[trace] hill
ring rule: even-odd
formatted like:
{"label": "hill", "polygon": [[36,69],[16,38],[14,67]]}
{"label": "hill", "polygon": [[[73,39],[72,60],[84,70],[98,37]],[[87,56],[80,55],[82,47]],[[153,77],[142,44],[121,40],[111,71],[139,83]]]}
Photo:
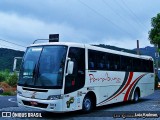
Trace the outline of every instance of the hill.
{"label": "hill", "polygon": [[10,49],[2,48],[0,48],[0,72],[2,70],[9,69],[11,72],[13,68],[14,57],[21,57],[25,54],[24,53],[23,51],[18,51]]}
{"label": "hill", "polygon": [[[138,54],[137,53],[136,49],[137,50],[136,48],[132,50],[121,48],[113,46],[101,44],[99,45],[93,45],[96,46],[101,47],[109,49],[113,49],[114,50],[126,52],[134,54]],[[156,49],[153,47],[148,46],[144,48],[140,48],[140,54],[143,55],[147,55],[153,57],[155,60],[155,53]]]}
{"label": "hill", "polygon": [[[155,54],[156,50],[155,47],[152,47],[148,46],[144,48],[140,48],[140,54],[145,55],[147,55],[153,57],[155,60]],[[135,51],[136,51],[136,49],[132,49]]]}
{"label": "hill", "polygon": [[126,52],[134,54],[136,54],[136,51],[135,50],[131,50],[117,47],[108,45],[100,44],[98,45],[92,45],[95,46],[105,48],[114,50]]}

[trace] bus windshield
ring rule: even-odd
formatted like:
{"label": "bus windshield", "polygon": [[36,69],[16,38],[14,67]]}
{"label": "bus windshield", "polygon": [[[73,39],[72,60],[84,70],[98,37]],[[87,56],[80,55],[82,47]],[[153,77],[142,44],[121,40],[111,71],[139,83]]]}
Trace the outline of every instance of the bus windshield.
{"label": "bus windshield", "polygon": [[20,75],[19,78],[18,85],[28,87],[49,88],[58,88],[58,89],[62,88],[63,78],[64,69],[66,56],[67,51],[67,47],[65,46],[41,46],[39,47],[32,47],[28,48],[26,52],[22,62]]}

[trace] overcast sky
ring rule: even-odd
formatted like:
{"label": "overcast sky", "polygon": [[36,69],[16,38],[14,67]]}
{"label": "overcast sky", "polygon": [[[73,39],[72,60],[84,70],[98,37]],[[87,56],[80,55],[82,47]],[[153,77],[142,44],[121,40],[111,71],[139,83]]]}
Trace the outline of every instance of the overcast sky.
{"label": "overcast sky", "polygon": [[[23,46],[28,46],[36,39],[43,39],[48,38],[48,35],[52,33],[56,33],[60,34],[60,41],[75,42],[81,43],[96,44],[103,44],[112,45],[123,48],[131,49],[136,48],[136,39],[140,40],[140,47],[151,46],[148,39],[148,33],[151,28],[151,18],[157,15],[160,11],[160,0],[97,0],[32,0],[0,0],[0,38]],[[0,41],[0,47],[8,47],[16,49],[24,50],[25,48],[4,42]]]}

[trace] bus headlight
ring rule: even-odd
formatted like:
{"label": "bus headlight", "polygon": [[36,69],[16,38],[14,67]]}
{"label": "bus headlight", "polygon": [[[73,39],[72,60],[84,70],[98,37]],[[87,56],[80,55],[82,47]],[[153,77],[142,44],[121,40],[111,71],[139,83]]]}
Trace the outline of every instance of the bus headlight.
{"label": "bus headlight", "polygon": [[55,100],[62,99],[62,95],[50,95],[48,98],[48,100]]}
{"label": "bus headlight", "polygon": [[22,96],[22,92],[18,91],[17,90],[17,95]]}

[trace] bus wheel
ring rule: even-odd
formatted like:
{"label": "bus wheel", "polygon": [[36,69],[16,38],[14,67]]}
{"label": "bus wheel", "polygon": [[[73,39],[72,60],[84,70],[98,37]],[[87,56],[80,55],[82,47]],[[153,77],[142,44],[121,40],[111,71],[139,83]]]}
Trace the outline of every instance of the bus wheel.
{"label": "bus wheel", "polygon": [[139,101],[139,94],[138,90],[135,90],[134,95],[133,101],[135,102],[135,103]]}
{"label": "bus wheel", "polygon": [[92,101],[90,97],[86,96],[83,101],[83,107],[82,108],[83,112],[88,113],[92,110],[93,106],[93,105]]}

